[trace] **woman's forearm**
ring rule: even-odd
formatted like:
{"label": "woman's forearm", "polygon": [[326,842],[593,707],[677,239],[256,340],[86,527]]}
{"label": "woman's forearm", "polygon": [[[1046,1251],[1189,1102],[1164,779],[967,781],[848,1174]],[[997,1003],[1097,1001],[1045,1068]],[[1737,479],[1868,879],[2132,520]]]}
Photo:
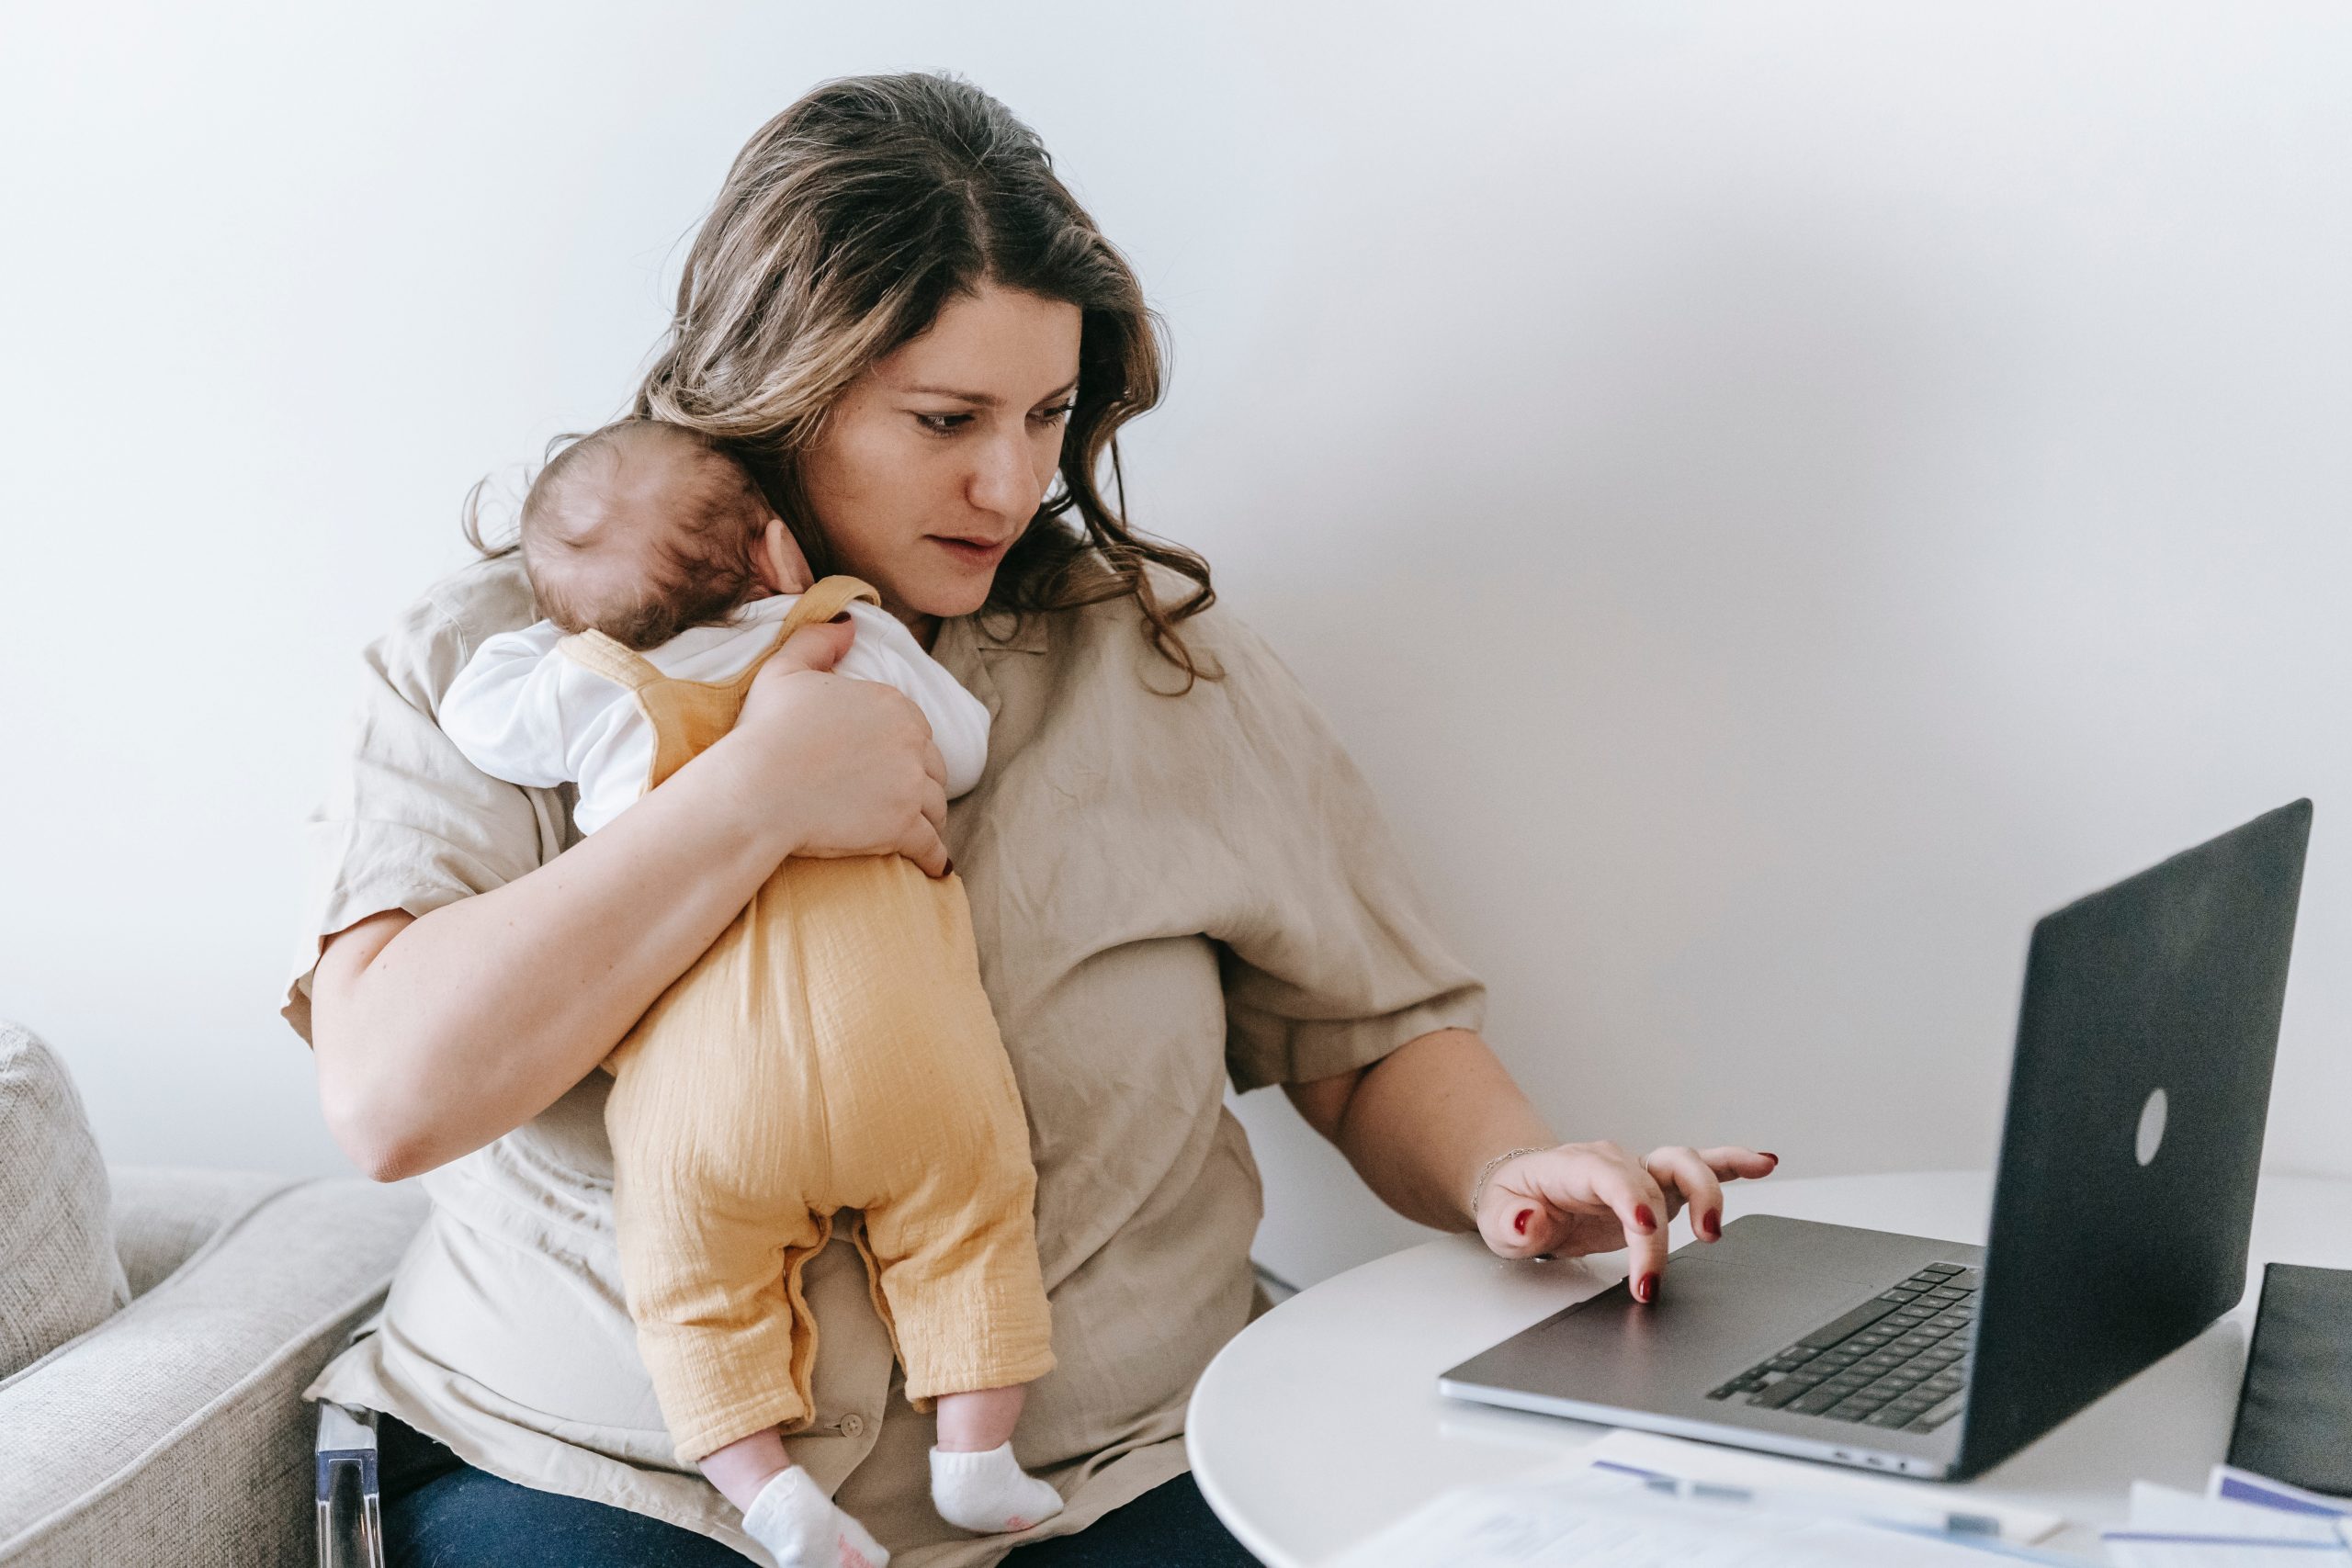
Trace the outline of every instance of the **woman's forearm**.
{"label": "woman's forearm", "polygon": [[356,1164],[378,1179],[400,1179],[472,1151],[532,1118],[594,1068],[643,1011],[715,940],[798,840],[785,800],[746,810],[747,785],[722,742],[595,834],[516,882],[412,919],[397,910],[362,922],[331,941],[313,982],[313,1032],[323,1108],[333,1134]]}
{"label": "woman's forearm", "polygon": [[1486,1161],[1511,1147],[1549,1147],[1555,1139],[1482,1037],[1467,1030],[1447,1030],[1419,1037],[1355,1074],[1291,1087],[1291,1097],[1307,1121],[1337,1145],[1372,1190],[1397,1213],[1419,1223],[1447,1230],[1471,1229],[1470,1195],[1478,1169]]}
{"label": "woman's forearm", "polygon": [[596,1067],[649,1005],[694,964],[786,856],[901,854],[934,875],[945,872],[944,765],[919,707],[890,686],[825,673],[851,644],[848,625],[804,627],[760,670],[733,729],[587,840],[515,882],[413,918],[398,910],[369,917],[330,939],[313,980],[311,1018],[323,1106],[332,1133],[358,1165],[379,1179],[399,1179],[467,1154],[532,1119]]}

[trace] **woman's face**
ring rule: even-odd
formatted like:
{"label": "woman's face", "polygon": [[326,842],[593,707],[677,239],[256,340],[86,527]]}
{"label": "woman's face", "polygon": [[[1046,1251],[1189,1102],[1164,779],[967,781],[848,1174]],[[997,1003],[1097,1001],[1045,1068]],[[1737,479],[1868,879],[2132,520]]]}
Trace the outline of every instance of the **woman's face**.
{"label": "woman's face", "polygon": [[930,330],[876,363],[845,392],[802,465],[803,490],[842,570],[875,585],[888,607],[921,630],[927,620],[971,614],[983,604],[1001,560],[1032,519],[1056,473],[1079,366],[1082,313],[1077,306],[989,284],[944,306]]}

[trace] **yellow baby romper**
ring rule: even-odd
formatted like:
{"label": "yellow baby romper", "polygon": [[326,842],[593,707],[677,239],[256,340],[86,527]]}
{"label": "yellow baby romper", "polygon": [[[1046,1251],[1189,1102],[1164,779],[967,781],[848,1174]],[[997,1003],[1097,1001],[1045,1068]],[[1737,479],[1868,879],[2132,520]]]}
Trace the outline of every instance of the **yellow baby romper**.
{"label": "yellow baby romper", "polygon": [[[964,888],[899,856],[786,860],[715,943],[651,1006],[604,1064],[616,1079],[605,1113],[615,1161],[615,1207],[623,1280],[639,1346],[682,1463],[766,1427],[807,1423],[817,1328],[799,1291],[802,1265],[827,1243],[836,1210],[857,1209],[875,1300],[906,1368],[908,1398],[922,1410],[940,1394],[1028,1382],[1052,1369],[1048,1307],[1035,1254],[1034,1186],[1023,1107],[980,979]],[[874,591],[853,578],[831,577],[804,593],[751,668],[720,683],[673,680],[617,641],[590,630],[557,645],[566,656],[629,690],[657,735],[650,789],[732,727],[758,668],[800,626],[826,622]]]}

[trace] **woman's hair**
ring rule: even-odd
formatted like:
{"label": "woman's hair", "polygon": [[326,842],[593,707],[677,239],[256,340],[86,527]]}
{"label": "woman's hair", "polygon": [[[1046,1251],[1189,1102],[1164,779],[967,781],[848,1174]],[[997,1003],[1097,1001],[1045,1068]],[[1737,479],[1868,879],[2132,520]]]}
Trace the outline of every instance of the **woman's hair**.
{"label": "woman's hair", "polygon": [[[1176,625],[1215,601],[1207,563],[1193,551],[1143,536],[1126,524],[1116,432],[1159,400],[1163,378],[1159,327],[1134,273],[1057,176],[1040,138],[994,98],[954,76],[910,73],[842,79],[820,85],[760,129],[738,157],[685,261],[672,324],[638,394],[633,412],[703,432],[742,457],[821,577],[835,565],[801,486],[799,465],[841,395],[874,362],[928,330],[946,302],[992,283],[1078,306],[1082,314],[1079,379],[1054,488],[999,569],[988,605],[1024,615],[1134,597],[1153,646],[1192,679],[1217,673],[1196,664]],[[1192,585],[1176,603],[1163,604],[1148,569],[1158,566]],[[1107,457],[1115,505],[1098,482]]]}

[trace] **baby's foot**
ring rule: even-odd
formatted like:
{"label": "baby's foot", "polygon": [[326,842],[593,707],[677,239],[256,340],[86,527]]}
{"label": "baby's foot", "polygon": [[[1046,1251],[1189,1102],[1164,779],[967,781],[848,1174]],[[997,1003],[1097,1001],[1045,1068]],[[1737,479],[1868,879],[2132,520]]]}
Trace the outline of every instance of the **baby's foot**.
{"label": "baby's foot", "polygon": [[931,1451],[932,1493],[936,1509],[945,1520],[967,1531],[988,1534],[1023,1530],[1061,1511],[1064,1500],[1050,1485],[1021,1470],[1009,1441],[993,1450],[977,1452],[949,1451],[934,1447]]}
{"label": "baby's foot", "polygon": [[779,1568],[886,1568],[890,1556],[856,1520],[839,1508],[797,1465],[775,1475],[761,1491],[744,1515],[744,1529],[775,1557]]}

